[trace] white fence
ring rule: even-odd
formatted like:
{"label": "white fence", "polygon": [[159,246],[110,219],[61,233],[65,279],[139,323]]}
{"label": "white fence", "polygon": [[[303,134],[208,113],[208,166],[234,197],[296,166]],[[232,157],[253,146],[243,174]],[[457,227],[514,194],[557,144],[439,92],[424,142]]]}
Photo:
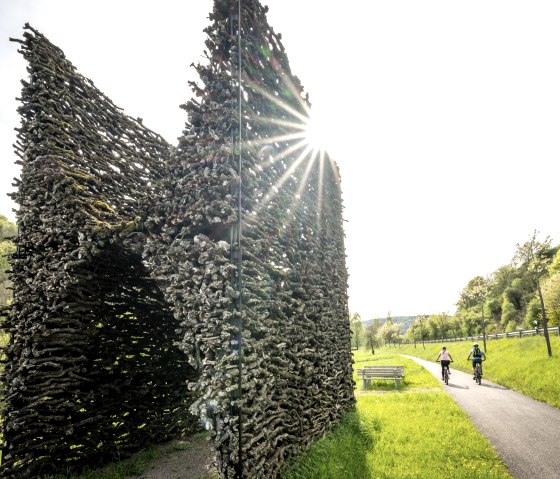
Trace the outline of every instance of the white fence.
{"label": "white fence", "polygon": [[[486,339],[493,339],[517,337],[521,337],[531,335],[543,334],[543,328],[533,328],[535,329],[521,330],[512,332],[489,334],[486,335]],[[443,341],[448,342],[470,341],[477,340],[484,340],[484,335],[475,335],[473,336],[468,336],[456,338],[444,338],[427,340],[407,341],[402,341],[402,344],[427,343],[438,343]],[[556,332],[558,334],[559,327],[547,327],[549,334]]]}

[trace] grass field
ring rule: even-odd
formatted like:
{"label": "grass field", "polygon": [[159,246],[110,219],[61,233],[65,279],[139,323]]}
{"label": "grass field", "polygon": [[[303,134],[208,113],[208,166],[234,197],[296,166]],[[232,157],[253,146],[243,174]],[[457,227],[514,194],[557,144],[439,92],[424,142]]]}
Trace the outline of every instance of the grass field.
{"label": "grass field", "polygon": [[[445,477],[461,479],[476,479],[511,478],[507,470],[485,438],[475,429],[464,412],[444,393],[439,381],[415,362],[401,356],[407,354],[434,361],[442,344],[417,344],[398,347],[386,347],[376,351],[375,355],[363,350],[354,352],[355,369],[365,365],[404,365],[405,379],[397,391],[392,381],[372,382],[365,391],[355,372],[357,409],[346,415],[340,424],[315,443],[307,453],[282,475],[283,479],[347,479],[427,479]],[[488,340],[488,359],[484,364],[484,377],[560,408],[560,342],[557,336],[551,336],[554,358],[548,358],[543,337],[532,337]],[[119,479],[138,474],[161,455],[154,450],[149,450],[132,460],[110,466],[104,470],[90,471],[78,477],[81,479]],[[468,342],[445,343],[455,360],[452,367],[470,372],[470,363],[465,360],[472,344]]]}
{"label": "grass field", "polygon": [[[544,337],[534,336],[519,338],[487,339],[487,359],[484,363],[484,374],[485,378],[522,393],[528,396],[548,403],[556,408],[560,408],[560,342],[559,337],[555,334],[550,337],[554,357],[548,358]],[[388,347],[383,350],[392,354],[399,353],[406,354],[434,361],[442,345],[446,345],[454,360],[451,367],[465,371],[472,371],[470,362],[465,361],[472,346],[472,342],[454,342],[446,343],[425,344],[425,350],[421,344],[396,347]],[[478,341],[481,349],[484,343]]]}
{"label": "grass field", "polygon": [[341,424],[312,446],[309,452],[288,471],[284,474],[283,479],[344,479],[348,478],[365,479],[427,479],[445,477],[461,479],[494,478],[510,478],[508,472],[487,441],[474,427],[465,414],[444,392],[438,381],[416,363],[385,349],[374,356],[361,350],[355,353],[356,368],[363,364],[374,365],[405,365],[405,380],[397,392],[391,381],[373,383],[365,392],[359,383],[356,388],[357,406],[356,411],[348,414]]}

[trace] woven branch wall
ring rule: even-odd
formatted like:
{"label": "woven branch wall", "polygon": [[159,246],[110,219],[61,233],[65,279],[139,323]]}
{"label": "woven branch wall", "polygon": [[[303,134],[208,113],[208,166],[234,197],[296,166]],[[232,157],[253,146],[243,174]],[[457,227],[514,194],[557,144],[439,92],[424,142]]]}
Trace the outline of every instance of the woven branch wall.
{"label": "woven branch wall", "polygon": [[20,112],[22,119],[16,150],[21,158],[22,172],[14,198],[19,205],[17,253],[12,260],[13,306],[5,328],[10,334],[3,377],[5,393],[2,477],[26,478],[86,465],[95,466],[124,456],[145,445],[173,437],[191,425],[185,381],[195,373],[184,360],[184,355],[176,346],[178,324],[141,259],[142,241],[134,232],[152,184],[162,177],[171,149],[166,142],[134,120],[126,116],[88,80],[79,75],[63,53],[37,32],[28,26],[19,49],[29,63],[30,82],[23,82]]}
{"label": "woven branch wall", "polygon": [[[256,1],[242,1],[239,20],[237,0],[216,0],[206,42],[208,61],[196,67],[203,83],[191,85],[196,97],[184,106],[190,120],[172,158],[170,179],[158,206],[145,221],[150,234],[144,258],[157,276],[167,278],[166,295],[185,331],[183,346],[192,366],[200,370],[200,378],[190,386],[199,397],[190,410],[211,422],[222,477],[275,477],[288,459],[301,452],[354,404],[351,361],[342,208],[338,170],[330,159],[308,149],[302,140],[308,108],[299,80],[292,74],[281,41],[266,21],[266,10]],[[242,240],[238,245],[239,193],[241,197]],[[238,345],[240,310],[243,335],[241,365]]]}
{"label": "woven branch wall", "polygon": [[299,81],[292,73],[280,38],[266,22],[266,11],[257,0],[243,0],[239,17],[237,0],[216,0],[207,31],[206,62],[197,66],[202,83],[191,85],[195,97],[183,106],[189,118],[177,149],[121,112],[87,80],[80,76],[59,50],[33,29],[26,33],[20,49],[30,63],[31,82],[24,84],[18,146],[23,168],[15,199],[20,204],[18,254],[12,262],[15,290],[14,305],[7,326],[12,338],[7,349],[3,476],[28,477],[73,466],[93,465],[152,442],[169,438],[191,428],[195,416],[210,425],[221,477],[276,477],[284,465],[307,447],[354,405],[340,180],[336,165],[326,155],[311,150],[303,140],[309,105]]}

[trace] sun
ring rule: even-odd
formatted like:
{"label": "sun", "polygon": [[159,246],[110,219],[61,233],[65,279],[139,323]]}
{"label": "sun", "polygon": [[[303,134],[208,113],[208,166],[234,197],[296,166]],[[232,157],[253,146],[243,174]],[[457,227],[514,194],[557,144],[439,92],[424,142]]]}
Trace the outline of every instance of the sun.
{"label": "sun", "polygon": [[334,127],[334,123],[325,112],[311,110],[310,115],[305,121],[303,130],[304,130],[306,142],[314,151],[321,152],[330,152],[337,133]]}

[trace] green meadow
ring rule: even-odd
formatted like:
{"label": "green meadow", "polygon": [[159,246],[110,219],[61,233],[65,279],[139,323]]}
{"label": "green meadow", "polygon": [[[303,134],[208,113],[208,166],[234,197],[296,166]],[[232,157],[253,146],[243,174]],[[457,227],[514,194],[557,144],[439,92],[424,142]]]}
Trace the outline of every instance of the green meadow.
{"label": "green meadow", "polygon": [[340,424],[315,443],[307,453],[283,475],[284,479],[338,478],[375,479],[407,479],[451,477],[455,479],[510,478],[509,473],[488,442],[473,426],[464,412],[444,392],[439,382],[415,362],[402,357],[394,350],[385,349],[372,356],[370,352],[360,351],[355,352],[355,370],[363,364],[374,365],[405,365],[405,380],[396,391],[392,381],[373,382],[365,391],[359,381],[356,386],[357,407],[355,412],[349,413]]}
{"label": "green meadow", "polygon": [[[439,381],[415,362],[406,358],[401,354],[411,355],[434,361],[443,343],[384,347],[374,354],[365,350],[354,351],[354,370],[364,365],[404,365],[406,377],[397,390],[392,381],[374,381],[364,390],[355,372],[357,407],[317,442],[296,462],[287,467],[282,477],[286,479],[312,479],[316,478],[341,479],[427,479],[443,477],[474,479],[510,478],[509,473],[488,442],[473,426],[464,412],[445,393]],[[551,336],[554,358],[548,358],[543,337],[512,338],[487,341],[487,360],[484,365],[485,378],[511,388],[560,408],[560,342],[556,336]],[[163,455],[153,449],[122,463],[114,464],[103,470],[86,472],[80,479],[122,479],[136,475]],[[451,367],[470,372],[470,364],[466,359],[472,342],[445,343],[455,360]],[[163,456],[174,451],[166,450]]]}

